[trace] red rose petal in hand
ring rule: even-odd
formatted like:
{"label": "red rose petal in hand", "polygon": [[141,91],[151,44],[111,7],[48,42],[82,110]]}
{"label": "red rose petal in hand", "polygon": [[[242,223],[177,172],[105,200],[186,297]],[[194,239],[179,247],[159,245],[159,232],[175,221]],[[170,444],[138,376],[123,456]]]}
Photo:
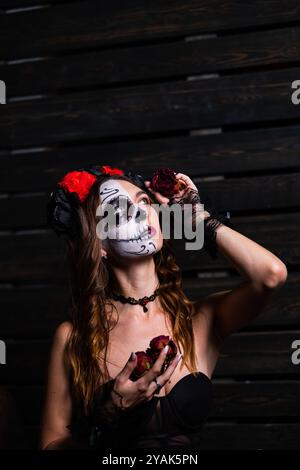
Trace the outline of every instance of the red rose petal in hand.
{"label": "red rose petal in hand", "polygon": [[152,354],[160,353],[161,349],[162,349],[167,345],[169,345],[169,349],[167,354],[167,358],[171,360],[172,358],[176,356],[177,352],[177,348],[170,336],[166,335],[161,335],[152,339],[150,343],[150,348],[148,349],[152,351]]}
{"label": "red rose petal in hand", "polygon": [[161,369],[162,374],[166,368],[172,360],[176,356],[177,352],[177,348],[170,336],[166,335],[160,335],[153,338],[150,342],[150,347],[146,349],[146,352],[142,351],[138,351],[135,353],[137,356],[137,363],[135,368],[131,374],[130,379],[134,381],[138,380],[145,372],[151,368],[165,346],[168,345],[169,347],[164,363]]}
{"label": "red rose petal in hand", "polygon": [[135,381],[139,379],[145,372],[151,368],[153,364],[151,356],[149,356],[146,352],[142,351],[138,351],[135,353],[137,357],[137,361],[136,365],[129,378],[133,381]]}
{"label": "red rose petal in hand", "polygon": [[164,335],[161,335],[154,338],[150,341],[150,348],[147,348],[146,353],[152,358],[152,362],[154,363],[158,357],[162,349],[167,345],[169,346],[165,361],[162,368],[162,373],[173,358],[176,356],[177,352],[177,348],[175,344],[172,339],[168,336]]}

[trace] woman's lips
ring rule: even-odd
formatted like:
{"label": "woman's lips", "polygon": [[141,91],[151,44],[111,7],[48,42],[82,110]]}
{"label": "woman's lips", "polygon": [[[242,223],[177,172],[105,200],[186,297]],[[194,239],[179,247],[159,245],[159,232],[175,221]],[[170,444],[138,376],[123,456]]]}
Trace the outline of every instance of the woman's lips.
{"label": "woman's lips", "polygon": [[154,227],[150,226],[149,225],[148,231],[149,235],[154,236],[156,233],[156,231]]}

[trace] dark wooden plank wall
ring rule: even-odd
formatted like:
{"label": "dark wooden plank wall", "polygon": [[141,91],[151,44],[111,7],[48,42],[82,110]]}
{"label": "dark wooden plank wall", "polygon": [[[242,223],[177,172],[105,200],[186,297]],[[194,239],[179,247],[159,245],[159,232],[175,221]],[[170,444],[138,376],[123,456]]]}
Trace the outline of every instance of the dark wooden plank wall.
{"label": "dark wooden plank wall", "polygon": [[[204,200],[208,199],[222,209],[229,209],[237,230],[271,250],[288,265],[289,279],[261,316],[228,340],[214,375],[215,409],[205,429],[203,448],[297,448],[300,428],[299,382],[300,368],[291,363],[291,341],[300,339],[299,282],[300,249],[299,242],[300,213],[299,194],[300,108],[291,103],[291,82],[300,77],[300,6],[298,1],[256,0],[250,2],[213,0],[144,2],[140,0],[103,2],[26,0],[0,0],[0,78],[7,83],[8,105],[1,107],[0,126],[0,197],[1,262],[0,266],[1,308],[1,338],[7,342],[7,366],[1,366],[1,384],[9,387],[28,432],[30,446],[35,447],[39,424],[51,334],[64,317],[66,309],[63,245],[46,227],[44,209],[47,195],[53,184],[69,169],[91,162],[104,162],[148,173],[156,165],[173,167],[192,176]],[[186,292],[193,299],[218,291],[230,289],[242,280],[223,258],[213,261],[204,253],[184,252],[180,242],[176,242],[178,261],[182,267]]]}

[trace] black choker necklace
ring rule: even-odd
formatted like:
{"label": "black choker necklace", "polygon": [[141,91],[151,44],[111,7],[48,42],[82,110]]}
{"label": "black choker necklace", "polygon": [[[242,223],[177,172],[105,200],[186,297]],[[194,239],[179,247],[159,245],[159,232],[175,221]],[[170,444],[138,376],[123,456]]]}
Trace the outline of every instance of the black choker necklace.
{"label": "black choker necklace", "polygon": [[112,296],[114,300],[120,300],[122,303],[139,304],[143,307],[143,311],[147,313],[148,309],[146,306],[147,303],[154,300],[159,293],[160,289],[158,287],[151,296],[146,296],[142,297],[144,298],[136,299],[132,297],[126,297],[120,294],[112,293]]}

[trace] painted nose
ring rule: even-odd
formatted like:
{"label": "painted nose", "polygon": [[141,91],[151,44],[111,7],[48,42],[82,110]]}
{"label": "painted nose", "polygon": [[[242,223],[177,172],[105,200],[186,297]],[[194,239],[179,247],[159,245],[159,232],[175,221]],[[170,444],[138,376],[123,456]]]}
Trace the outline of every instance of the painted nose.
{"label": "painted nose", "polygon": [[139,206],[136,211],[136,215],[135,216],[136,222],[139,222],[145,220],[147,215],[146,211],[142,209]]}

